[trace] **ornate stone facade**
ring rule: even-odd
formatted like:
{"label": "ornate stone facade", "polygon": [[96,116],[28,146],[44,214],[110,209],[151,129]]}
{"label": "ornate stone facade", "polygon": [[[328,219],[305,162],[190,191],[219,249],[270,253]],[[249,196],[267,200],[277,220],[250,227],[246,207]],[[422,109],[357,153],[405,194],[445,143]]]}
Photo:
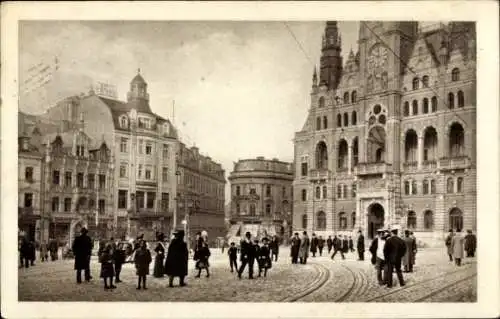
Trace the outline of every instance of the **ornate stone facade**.
{"label": "ornate stone facade", "polygon": [[359,33],[359,52],[349,52],[347,63],[342,64],[339,33],[335,22],[328,22],[326,28],[322,50],[320,82],[314,72],[309,113],[305,125],[295,136],[294,229],[312,231],[325,235],[340,232],[350,233],[360,229],[370,238],[377,227],[397,226],[414,231],[420,240],[432,244],[451,228],[476,229],[476,94],[475,23],[453,22],[448,24],[438,23],[424,27],[416,22],[361,22]]}

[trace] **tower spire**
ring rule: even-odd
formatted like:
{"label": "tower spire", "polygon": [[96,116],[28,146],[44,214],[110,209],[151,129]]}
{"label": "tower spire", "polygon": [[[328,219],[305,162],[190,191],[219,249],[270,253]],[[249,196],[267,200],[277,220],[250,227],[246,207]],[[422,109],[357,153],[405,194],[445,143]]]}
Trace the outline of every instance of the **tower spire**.
{"label": "tower spire", "polygon": [[320,85],[326,85],[330,89],[335,89],[337,88],[342,70],[341,43],[341,37],[338,30],[337,21],[326,21],[325,31],[323,37],[323,42],[322,53],[320,61]]}
{"label": "tower spire", "polygon": [[313,75],[313,85],[314,87],[317,86],[317,71],[316,66],[314,66]]}

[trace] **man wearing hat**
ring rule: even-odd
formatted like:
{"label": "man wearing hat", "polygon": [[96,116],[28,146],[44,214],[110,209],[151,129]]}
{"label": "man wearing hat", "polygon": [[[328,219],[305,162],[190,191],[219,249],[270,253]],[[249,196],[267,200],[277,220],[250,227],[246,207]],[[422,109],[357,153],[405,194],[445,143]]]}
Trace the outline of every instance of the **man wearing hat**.
{"label": "man wearing hat", "polygon": [[77,271],[76,278],[78,284],[82,283],[81,276],[81,271],[84,270],[84,275],[87,282],[92,278],[90,275],[90,264],[91,254],[93,247],[93,243],[91,239],[87,234],[88,232],[86,228],[82,226],[81,231],[81,235],[75,238],[72,247],[73,253],[75,257],[74,268]]}
{"label": "man wearing hat", "polygon": [[245,238],[241,243],[240,247],[241,247],[240,261],[242,263],[238,272],[238,278],[241,279],[241,276],[247,264],[249,268],[249,279],[253,279],[253,269],[255,257],[256,250],[254,245],[251,240],[251,233],[246,231]]}
{"label": "man wearing hat", "polygon": [[465,237],[465,250],[467,253],[467,257],[474,257],[475,252],[477,245],[477,241],[476,237],[473,233],[472,230],[467,230],[467,234]]}
{"label": "man wearing hat", "polygon": [[386,265],[386,269],[387,273],[386,280],[387,287],[392,288],[392,279],[393,271],[395,270],[401,287],[405,285],[401,268],[401,262],[402,258],[405,254],[406,250],[406,246],[404,241],[398,236],[398,229],[394,227],[391,231],[391,235],[386,241],[383,251],[385,259]]}
{"label": "man wearing hat", "polygon": [[372,254],[371,263],[376,266],[378,283],[383,286],[386,282],[386,273],[384,272],[385,266],[385,259],[383,251],[386,241],[385,239],[388,234],[388,232],[383,229],[377,229],[377,236],[373,239],[369,249],[370,253]]}
{"label": "man wearing hat", "polygon": [[405,272],[413,272],[413,266],[415,263],[415,258],[417,250],[416,240],[410,236],[410,232],[409,230],[405,230],[405,235],[404,240],[403,238],[406,247],[406,251],[403,257],[403,267]]}
{"label": "man wearing hat", "polygon": [[184,279],[188,272],[188,261],[189,255],[187,245],[184,241],[184,236],[185,234],[183,230],[179,230],[174,233],[174,238],[168,247],[168,251],[165,264],[165,272],[169,277],[169,287],[173,287],[173,281],[174,277],[179,277],[179,282],[180,286],[186,286]]}

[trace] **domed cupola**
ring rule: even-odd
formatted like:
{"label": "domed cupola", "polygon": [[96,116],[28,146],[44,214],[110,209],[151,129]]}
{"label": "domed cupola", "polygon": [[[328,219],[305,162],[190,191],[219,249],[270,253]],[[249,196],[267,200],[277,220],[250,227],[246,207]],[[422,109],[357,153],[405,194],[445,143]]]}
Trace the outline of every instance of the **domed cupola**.
{"label": "domed cupola", "polygon": [[138,73],[132,80],[130,84],[130,90],[127,95],[127,100],[129,105],[134,108],[139,112],[152,113],[149,104],[149,95],[147,91],[147,84],[143,78],[140,73],[140,69],[138,69]]}

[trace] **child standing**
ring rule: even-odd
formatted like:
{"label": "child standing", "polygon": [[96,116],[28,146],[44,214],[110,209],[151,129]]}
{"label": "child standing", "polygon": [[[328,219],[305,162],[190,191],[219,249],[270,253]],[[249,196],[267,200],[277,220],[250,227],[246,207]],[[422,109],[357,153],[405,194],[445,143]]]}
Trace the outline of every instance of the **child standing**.
{"label": "child standing", "polygon": [[210,277],[209,270],[209,262],[208,260],[211,254],[208,245],[204,240],[200,248],[199,248],[197,257],[198,259],[196,263],[196,267],[198,270],[198,275],[195,276],[195,278],[199,278],[201,274],[202,269],[206,269],[207,274],[206,277]]}
{"label": "child standing", "polygon": [[[100,276],[104,281],[104,288],[105,290],[117,288],[113,284],[114,271],[113,260],[113,251],[111,243],[107,243],[103,249],[101,249],[99,256],[99,261],[101,264],[101,269]],[[108,278],[109,280],[109,286],[108,283]]]}
{"label": "child standing", "polygon": [[141,239],[139,243],[139,246],[135,253],[134,260],[135,265],[136,269],[136,273],[138,277],[138,285],[136,289],[141,289],[141,281],[142,283],[142,287],[145,291],[147,289],[146,284],[146,277],[149,273],[149,269],[152,258],[149,249],[147,249],[146,242]]}
{"label": "child standing", "polygon": [[230,247],[228,251],[229,258],[231,270],[232,273],[233,271],[233,265],[235,269],[238,270],[237,261],[237,249],[234,242],[231,242]]}
{"label": "child standing", "polygon": [[116,284],[121,282],[120,277],[120,275],[123,263],[125,263],[126,255],[125,257],[125,252],[123,248],[123,243],[119,243],[116,250],[114,252],[115,275],[116,281],[115,279]]}
{"label": "child standing", "polygon": [[269,242],[267,238],[264,238],[262,241],[263,243],[258,252],[259,278],[261,275],[262,270],[264,270],[264,277],[266,277],[267,273],[267,269],[271,268],[271,260],[270,253]]}

